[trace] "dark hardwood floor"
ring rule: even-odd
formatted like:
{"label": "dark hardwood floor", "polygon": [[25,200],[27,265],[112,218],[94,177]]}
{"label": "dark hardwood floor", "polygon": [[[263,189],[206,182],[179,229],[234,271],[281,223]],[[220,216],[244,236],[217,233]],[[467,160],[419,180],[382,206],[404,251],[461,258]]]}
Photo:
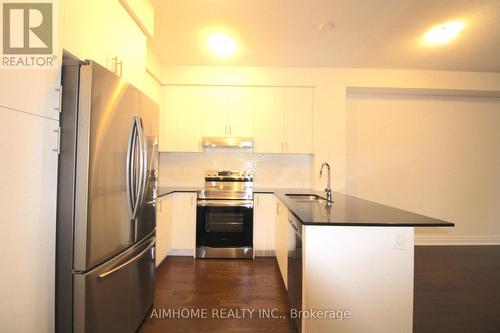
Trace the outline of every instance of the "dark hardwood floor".
{"label": "dark hardwood floor", "polygon": [[[157,332],[221,332],[296,332],[294,324],[290,319],[267,319],[259,318],[257,309],[278,309],[280,316],[288,313],[289,307],[284,288],[275,258],[259,258],[255,260],[195,260],[183,257],[170,257],[158,268],[156,280],[156,295],[153,311],[140,328],[140,333]],[[415,248],[414,332],[419,333],[440,332],[438,333],[500,332],[500,246],[442,246],[424,247],[420,246]],[[206,318],[169,318],[168,309],[207,309]],[[222,317],[222,309],[256,309],[251,318],[246,312],[243,319],[218,319],[217,314]],[[176,316],[171,310],[170,316]]]}
{"label": "dark hardwood floor", "polygon": [[[232,260],[218,259],[196,260],[179,257],[168,257],[158,268],[156,279],[156,293],[153,311],[143,324],[139,332],[143,333],[156,332],[182,333],[193,332],[274,332],[279,333],[296,332],[294,324],[289,318],[284,319],[278,318],[259,318],[258,309],[277,309],[272,313],[278,316],[282,316],[288,313],[289,309],[285,288],[279,272],[276,260],[272,258],[258,258],[254,260]],[[185,318],[172,319],[157,317],[158,309],[207,309],[207,318]],[[225,309],[256,309],[251,318],[247,310],[244,314],[245,318],[235,319],[223,319]]]}
{"label": "dark hardwood floor", "polygon": [[443,333],[474,333],[500,332],[500,246],[417,246],[415,250],[415,281],[414,304],[414,333],[436,332]]}

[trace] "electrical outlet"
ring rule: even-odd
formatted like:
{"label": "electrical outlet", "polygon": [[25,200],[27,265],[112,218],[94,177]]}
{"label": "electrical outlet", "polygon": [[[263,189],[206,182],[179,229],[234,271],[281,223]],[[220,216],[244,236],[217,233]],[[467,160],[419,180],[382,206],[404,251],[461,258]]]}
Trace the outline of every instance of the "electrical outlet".
{"label": "electrical outlet", "polygon": [[393,249],[396,250],[404,250],[405,248],[405,236],[403,232],[397,232],[395,236],[395,239]]}

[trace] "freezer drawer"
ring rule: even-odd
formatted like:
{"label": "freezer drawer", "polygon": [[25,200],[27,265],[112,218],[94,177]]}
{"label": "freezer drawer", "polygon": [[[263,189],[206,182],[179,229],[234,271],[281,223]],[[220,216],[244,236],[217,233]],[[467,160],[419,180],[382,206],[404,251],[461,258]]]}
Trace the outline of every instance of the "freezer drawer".
{"label": "freezer drawer", "polygon": [[130,318],[131,322],[131,332],[135,332],[147,314],[153,303],[155,288],[155,279],[154,281],[155,273],[155,254],[154,252],[155,248],[152,248],[146,258],[137,261],[136,265],[131,268],[131,284],[133,287],[131,291],[131,299],[132,297]]}
{"label": "freezer drawer", "polygon": [[85,274],[75,274],[74,279],[74,332],[111,333],[118,333],[135,332],[138,327],[152,305],[154,296],[154,264],[155,238],[152,236],[95,269]]}

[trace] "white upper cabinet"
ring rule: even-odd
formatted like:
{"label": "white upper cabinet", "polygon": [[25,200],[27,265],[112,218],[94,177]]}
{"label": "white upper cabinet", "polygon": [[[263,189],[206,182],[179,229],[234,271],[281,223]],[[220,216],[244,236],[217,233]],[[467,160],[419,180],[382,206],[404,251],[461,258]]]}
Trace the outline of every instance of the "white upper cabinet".
{"label": "white upper cabinet", "polygon": [[282,96],[282,100],[284,113],[284,148],[287,153],[300,153],[305,154],[313,152],[313,141],[312,137],[313,123],[313,88],[280,88]]}
{"label": "white upper cabinet", "polygon": [[255,107],[254,118],[254,133],[255,151],[261,153],[282,153],[284,150],[283,136],[284,132],[284,118],[282,98],[282,94],[279,94],[279,88],[255,88],[255,99],[254,103]]}
{"label": "white upper cabinet", "polygon": [[[144,85],[147,37],[141,30],[118,1],[107,1],[89,0],[85,1],[68,0],[60,2],[62,6],[61,25],[65,29],[60,29],[61,41],[61,46],[81,59],[89,59],[93,60],[124,78],[128,82],[141,89]],[[92,25],[88,22],[90,17]]]}
{"label": "white upper cabinet", "polygon": [[313,107],[313,92],[312,88],[302,87],[290,87],[264,88],[255,89],[255,112],[254,116],[255,136],[255,151],[263,153],[294,153],[309,154],[313,152],[312,141]]}
{"label": "white upper cabinet", "polygon": [[187,152],[196,152],[201,150],[201,140],[203,109],[205,92],[203,87],[195,86],[167,86],[164,91],[164,101],[160,118],[160,130],[159,147],[160,151]]}
{"label": "white upper cabinet", "polygon": [[203,108],[203,137],[220,137],[229,136],[228,127],[228,114],[231,106],[230,100],[229,102],[230,94],[228,87],[216,86],[218,87],[204,87],[205,93],[205,102]]}
{"label": "white upper cabinet", "polygon": [[115,51],[118,62],[116,69],[117,73],[122,76],[124,80],[143,90],[145,83],[145,76],[147,45],[147,37],[123,7],[119,3],[116,13],[114,28],[116,29],[114,36],[116,43],[116,49]]}
{"label": "white upper cabinet", "polygon": [[253,137],[253,89],[248,87],[236,87],[218,86],[216,87],[205,87],[205,99],[203,123],[203,136],[216,137]]}
{"label": "white upper cabinet", "polygon": [[247,87],[229,87],[228,106],[228,136],[237,137],[253,137],[254,133],[254,125],[253,121],[254,107],[254,89]]}
{"label": "white upper cabinet", "polygon": [[160,151],[200,151],[200,141],[202,137],[253,137],[255,142],[255,151],[261,153],[293,153],[308,154],[312,153],[313,95],[313,89],[305,87],[290,88],[286,87],[185,86],[169,86],[164,89],[165,97],[162,113],[162,133],[160,139]]}
{"label": "white upper cabinet", "polygon": [[[92,59],[108,69],[112,69],[111,63],[115,47],[113,26],[111,23],[110,13],[119,6],[118,2],[93,0],[84,1],[72,0],[60,1],[61,7],[61,13],[60,17],[61,21],[60,27],[64,27],[64,29],[60,29],[60,38],[61,46],[76,56],[83,59]],[[90,17],[92,18],[92,24],[87,24]]]}

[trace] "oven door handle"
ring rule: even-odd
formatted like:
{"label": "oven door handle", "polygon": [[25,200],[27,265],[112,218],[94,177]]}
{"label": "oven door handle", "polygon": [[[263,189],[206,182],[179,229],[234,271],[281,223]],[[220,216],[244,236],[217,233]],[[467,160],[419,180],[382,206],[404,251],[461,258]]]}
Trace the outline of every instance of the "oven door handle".
{"label": "oven door handle", "polygon": [[213,207],[236,207],[253,208],[253,201],[251,200],[198,200],[197,202],[197,206],[199,206],[206,207],[204,206]]}

